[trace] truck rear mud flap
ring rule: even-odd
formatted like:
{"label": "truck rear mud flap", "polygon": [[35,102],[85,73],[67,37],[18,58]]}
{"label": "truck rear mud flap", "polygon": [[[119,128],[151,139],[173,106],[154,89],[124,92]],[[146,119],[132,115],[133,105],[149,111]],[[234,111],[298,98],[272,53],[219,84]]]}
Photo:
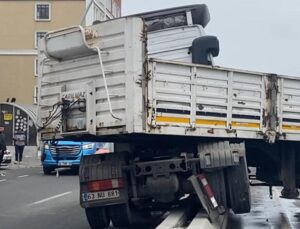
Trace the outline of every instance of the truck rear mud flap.
{"label": "truck rear mud flap", "polygon": [[86,156],[82,158],[79,171],[80,187],[80,203],[83,208],[114,205],[117,204],[127,203],[128,197],[126,179],[124,179],[124,173],[122,168],[125,164],[124,156],[120,153],[109,153],[111,154],[96,155],[92,155]]}

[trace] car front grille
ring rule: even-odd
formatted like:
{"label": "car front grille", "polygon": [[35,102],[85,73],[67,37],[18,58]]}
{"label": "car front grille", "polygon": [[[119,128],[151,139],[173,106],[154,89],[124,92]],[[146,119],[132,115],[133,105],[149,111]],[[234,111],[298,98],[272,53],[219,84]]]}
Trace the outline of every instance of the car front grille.
{"label": "car front grille", "polygon": [[61,155],[57,156],[53,155],[53,160],[75,160],[80,159],[78,157],[80,156],[67,156],[63,155],[65,156],[59,156]]}
{"label": "car front grille", "polygon": [[60,145],[54,146],[55,145],[51,146],[50,147],[51,153],[54,155],[67,155],[65,156],[71,155],[69,156],[73,155],[76,155],[80,153],[81,147],[82,146],[58,146]]}

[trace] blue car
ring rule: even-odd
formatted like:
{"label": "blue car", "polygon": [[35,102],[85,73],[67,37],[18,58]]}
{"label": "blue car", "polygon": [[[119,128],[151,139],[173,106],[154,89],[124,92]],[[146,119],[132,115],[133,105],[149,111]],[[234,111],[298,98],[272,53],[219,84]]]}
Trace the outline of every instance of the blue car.
{"label": "blue car", "polygon": [[54,169],[59,168],[71,168],[78,169],[79,167],[81,157],[85,155],[90,155],[96,153],[97,150],[102,149],[106,145],[105,143],[87,142],[60,141],[50,142],[52,141],[47,141],[43,143],[41,159],[43,167],[43,171],[45,175],[49,175]]}

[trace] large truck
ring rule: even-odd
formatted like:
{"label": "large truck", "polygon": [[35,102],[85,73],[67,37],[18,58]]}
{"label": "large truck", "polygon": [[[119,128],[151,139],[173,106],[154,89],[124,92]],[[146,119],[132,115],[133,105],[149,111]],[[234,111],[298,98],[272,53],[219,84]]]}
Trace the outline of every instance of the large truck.
{"label": "large truck", "polygon": [[299,172],[295,166],[300,158],[296,152],[299,147],[300,134],[300,82],[299,78],[215,66],[213,58],[219,54],[219,43],[217,37],[205,35],[204,30],[210,19],[207,5],[193,5],[145,13],[96,23],[88,27],[74,26],[47,33],[39,46],[39,132],[42,140],[67,139],[77,141],[114,142],[114,152],[82,157],[79,175],[80,179],[80,201],[92,228],[106,228],[111,220],[114,226],[128,226],[151,219],[154,211],[163,212],[179,205],[192,205],[196,208],[204,207],[209,214],[215,209],[232,209],[236,214],[250,212],[250,199],[248,166],[256,167],[256,176],[267,185],[283,185],[283,196],[292,198],[298,196]]}

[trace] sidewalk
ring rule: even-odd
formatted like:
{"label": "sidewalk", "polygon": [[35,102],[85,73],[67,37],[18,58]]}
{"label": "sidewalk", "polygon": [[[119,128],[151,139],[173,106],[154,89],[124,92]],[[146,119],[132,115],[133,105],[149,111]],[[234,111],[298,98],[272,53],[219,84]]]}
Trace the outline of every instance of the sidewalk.
{"label": "sidewalk", "polygon": [[40,156],[38,153],[37,147],[35,146],[25,146],[25,148],[23,154],[23,159],[21,163],[19,165],[18,161],[16,165],[14,162],[15,156],[15,151],[14,146],[8,146],[8,151],[9,149],[12,155],[12,163],[8,165],[8,168],[25,168],[40,167],[41,165]]}

